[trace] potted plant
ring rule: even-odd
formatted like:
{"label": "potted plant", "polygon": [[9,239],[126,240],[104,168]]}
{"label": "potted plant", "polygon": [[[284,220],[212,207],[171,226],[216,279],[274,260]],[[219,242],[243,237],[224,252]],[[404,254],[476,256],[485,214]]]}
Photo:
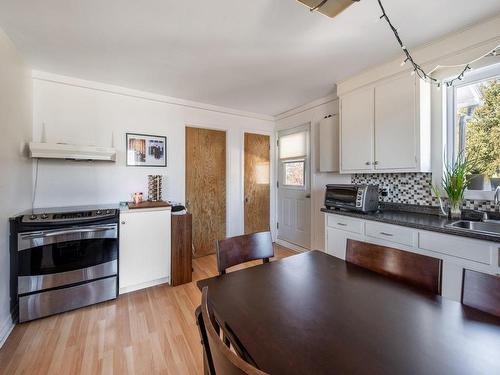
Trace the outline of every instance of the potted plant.
{"label": "potted plant", "polygon": [[[463,152],[461,152],[453,163],[445,166],[444,174],[442,180],[441,187],[447,194],[449,206],[449,214],[452,219],[461,219],[461,210],[464,198],[464,194],[470,183],[470,179],[466,178],[470,175],[469,170],[473,169],[472,164],[465,156]],[[441,203],[441,197],[437,188],[433,187],[434,192]]]}

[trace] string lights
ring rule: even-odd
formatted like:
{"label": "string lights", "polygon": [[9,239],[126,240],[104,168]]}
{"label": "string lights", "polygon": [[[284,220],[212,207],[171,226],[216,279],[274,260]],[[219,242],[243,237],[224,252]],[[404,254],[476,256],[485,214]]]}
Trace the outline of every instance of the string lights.
{"label": "string lights", "polygon": [[[487,56],[497,56],[500,46],[494,47],[496,48],[470,62],[463,64],[449,66],[439,65],[437,66],[428,73],[414,60],[410,52],[401,39],[397,30],[392,23],[385,10],[381,0],[377,0],[382,13],[379,19],[385,19],[393,33],[398,43],[404,54],[404,58],[401,64],[402,67],[408,64],[410,64],[412,68],[411,73],[412,76],[416,74],[421,79],[429,83],[434,85],[439,89],[442,85],[446,85],[446,87],[450,87],[458,80],[462,80],[467,71],[472,70],[471,65],[477,61]],[[461,68],[460,72],[456,77],[443,81],[431,76],[438,68]],[[310,8],[310,11],[318,11],[330,0],[323,0],[315,6]],[[360,0],[351,0],[354,2],[358,2]]]}
{"label": "string lights", "polygon": [[[438,66],[428,73],[425,72],[420,65],[415,62],[410,52],[404,44],[401,39],[396,28],[392,24],[384,8],[381,0],[377,0],[382,12],[380,19],[385,19],[393,33],[405,56],[404,60],[402,61],[401,66],[404,66],[409,63],[411,64],[412,68],[411,74],[413,75],[417,74],[421,79],[433,84],[439,88],[445,83],[447,87],[451,87],[455,81],[463,79],[466,72],[472,69],[470,65],[486,56],[496,56],[497,54],[496,48],[492,51],[468,63],[452,66]],[[443,68],[444,67],[463,67],[462,71],[454,78],[447,80],[443,82],[431,76],[432,73],[439,68]]]}

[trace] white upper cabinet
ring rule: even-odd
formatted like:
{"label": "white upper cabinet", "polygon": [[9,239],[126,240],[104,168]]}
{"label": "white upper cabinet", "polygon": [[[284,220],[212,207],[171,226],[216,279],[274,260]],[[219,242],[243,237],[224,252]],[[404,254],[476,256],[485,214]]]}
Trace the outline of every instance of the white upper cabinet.
{"label": "white upper cabinet", "polygon": [[341,173],[372,172],[430,172],[430,90],[429,85],[415,77],[405,73],[347,93],[341,97]]}
{"label": "white upper cabinet", "polygon": [[355,90],[341,98],[340,104],[341,120],[341,138],[340,153],[341,165],[340,170],[345,173],[354,172],[373,171],[373,163],[374,145],[373,141],[374,119],[374,88]]}
{"label": "white upper cabinet", "polygon": [[395,80],[385,82],[375,87],[375,168],[381,170],[408,169],[415,169],[417,166],[416,143],[416,83],[413,77],[406,75]]}
{"label": "white upper cabinet", "polygon": [[319,122],[319,172],[339,172],[339,126],[338,115],[334,114],[324,118]]}

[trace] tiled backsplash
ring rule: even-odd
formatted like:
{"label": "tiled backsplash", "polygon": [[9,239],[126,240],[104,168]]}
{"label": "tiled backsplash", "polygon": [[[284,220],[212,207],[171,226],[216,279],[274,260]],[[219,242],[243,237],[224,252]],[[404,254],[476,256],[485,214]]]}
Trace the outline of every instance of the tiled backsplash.
{"label": "tiled backsplash", "polygon": [[[431,191],[432,173],[382,173],[380,174],[354,174],[351,179],[353,184],[372,184],[379,185],[381,192],[384,192],[388,195],[381,194],[380,201],[392,203],[399,203],[419,205],[435,206],[439,205],[437,199],[433,197]],[[464,203],[464,208],[471,209],[489,211],[499,211],[499,207],[494,205],[493,201],[477,200],[466,200]]]}

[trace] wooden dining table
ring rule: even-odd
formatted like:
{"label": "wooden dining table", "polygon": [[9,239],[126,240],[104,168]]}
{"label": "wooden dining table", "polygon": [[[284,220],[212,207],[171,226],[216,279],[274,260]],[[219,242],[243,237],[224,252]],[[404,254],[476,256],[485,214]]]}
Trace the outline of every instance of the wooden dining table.
{"label": "wooden dining table", "polygon": [[218,321],[223,323],[237,338],[247,354],[259,369],[272,374],[500,374],[500,318],[490,315],[436,295],[421,291],[413,287],[364,269],[319,251],[312,251],[197,282],[199,289],[208,286],[209,299]]}

